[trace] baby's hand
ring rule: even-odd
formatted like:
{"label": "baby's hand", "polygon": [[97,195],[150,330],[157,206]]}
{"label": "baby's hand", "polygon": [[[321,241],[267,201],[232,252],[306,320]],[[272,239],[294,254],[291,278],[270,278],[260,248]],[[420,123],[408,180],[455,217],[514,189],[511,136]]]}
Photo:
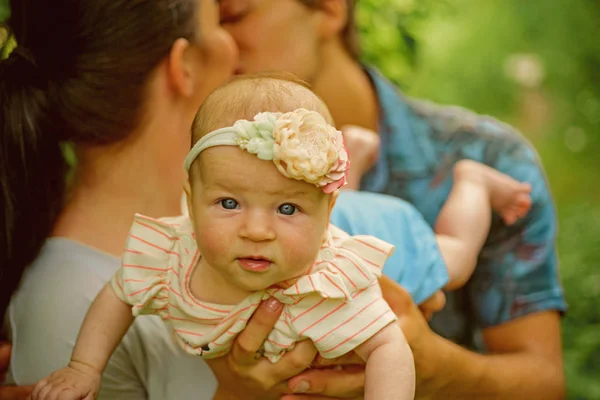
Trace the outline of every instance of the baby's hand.
{"label": "baby's hand", "polygon": [[99,389],[101,378],[101,373],[92,367],[72,360],[69,366],[53,373],[49,376],[36,384],[31,395],[31,400],[91,400],[95,399]]}

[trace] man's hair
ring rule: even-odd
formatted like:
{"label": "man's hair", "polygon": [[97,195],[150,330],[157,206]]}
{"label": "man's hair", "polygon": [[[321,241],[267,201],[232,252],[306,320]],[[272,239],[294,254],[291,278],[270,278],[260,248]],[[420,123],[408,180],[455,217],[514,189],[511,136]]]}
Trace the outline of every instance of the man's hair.
{"label": "man's hair", "polygon": [[[353,59],[358,60],[361,55],[361,51],[355,17],[355,11],[357,0],[345,0],[347,9],[347,19],[346,24],[341,33],[341,38],[342,38],[344,47],[348,53]],[[318,7],[321,0],[298,0],[309,7],[314,8]]]}

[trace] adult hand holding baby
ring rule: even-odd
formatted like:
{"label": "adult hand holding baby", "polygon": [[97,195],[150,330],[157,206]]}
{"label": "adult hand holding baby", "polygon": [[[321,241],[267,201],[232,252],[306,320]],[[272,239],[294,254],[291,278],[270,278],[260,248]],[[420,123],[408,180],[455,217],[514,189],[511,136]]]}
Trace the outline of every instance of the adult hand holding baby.
{"label": "adult hand holding baby", "polygon": [[[281,397],[283,393],[288,393],[304,388],[298,385],[307,380],[300,377],[316,378],[309,392],[321,394],[326,398],[361,399],[365,385],[364,365],[348,365],[352,364],[365,363],[353,352],[335,360],[335,364],[346,365],[343,369],[308,369],[317,354],[316,348],[310,341],[306,340],[297,343],[294,349],[283,356],[277,363],[273,364],[263,357],[258,357],[262,344],[272,330],[282,311],[281,303],[272,298],[263,302],[253,315],[245,329],[239,334],[230,352],[224,357],[206,360],[218,379],[218,388],[213,399],[220,400],[236,398],[243,399],[304,399],[303,395],[285,395]],[[324,366],[331,363],[317,361],[318,366]],[[320,399],[311,394],[308,399]]]}
{"label": "adult hand holding baby", "polygon": [[[406,290],[387,276],[382,276],[379,281],[384,298],[398,317],[398,322],[412,350],[417,374],[417,387],[416,399],[426,399],[434,388],[434,379],[439,378],[436,373],[436,367],[443,361],[437,344],[443,339],[432,331],[427,322],[426,318]],[[428,310],[432,312],[440,310],[446,304],[442,294],[442,297],[435,295],[423,304],[429,303]]]}
{"label": "adult hand holding baby", "polygon": [[[386,276],[382,276],[379,281],[384,298],[398,317],[400,325],[413,353],[417,374],[417,398],[427,398],[435,372],[434,371],[437,362],[435,344],[439,338],[428,326],[427,319],[433,313],[441,310],[445,303],[445,298],[442,292],[437,293],[418,307],[413,301],[409,293],[398,284]],[[299,394],[284,396],[281,400],[308,400],[329,399],[333,397],[342,398],[355,398],[359,399],[364,390],[365,377],[363,361],[353,352],[331,361],[319,357],[316,361],[316,366],[326,366],[343,365],[343,368],[317,368],[308,370],[289,380],[290,390],[300,387],[306,390],[304,395]]]}
{"label": "adult hand holding baby", "polygon": [[277,399],[288,390],[287,380],[307,369],[317,354],[316,349],[311,342],[306,340],[297,343],[294,349],[286,354],[275,364],[264,358],[260,352],[263,343],[271,332],[283,309],[282,304],[272,297],[271,299],[262,302],[244,329],[236,339],[230,352],[226,355],[219,358],[206,360],[218,380],[218,388],[213,400],[238,398],[243,399]]}

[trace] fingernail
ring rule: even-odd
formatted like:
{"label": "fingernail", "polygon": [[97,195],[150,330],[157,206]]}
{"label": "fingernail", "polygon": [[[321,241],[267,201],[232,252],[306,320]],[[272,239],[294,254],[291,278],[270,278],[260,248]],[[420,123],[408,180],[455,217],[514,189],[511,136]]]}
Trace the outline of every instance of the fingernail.
{"label": "fingernail", "polygon": [[278,300],[274,298],[270,298],[267,302],[266,304],[266,308],[270,311],[274,312],[278,310],[280,308],[281,304]]}
{"label": "fingernail", "polygon": [[306,381],[301,381],[293,388],[293,392],[296,393],[306,393],[310,387],[308,382]]}

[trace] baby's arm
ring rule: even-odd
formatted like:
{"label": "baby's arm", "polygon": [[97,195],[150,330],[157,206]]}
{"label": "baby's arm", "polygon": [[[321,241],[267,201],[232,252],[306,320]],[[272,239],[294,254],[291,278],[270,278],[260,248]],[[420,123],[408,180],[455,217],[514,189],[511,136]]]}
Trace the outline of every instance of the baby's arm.
{"label": "baby's arm", "polygon": [[366,362],[365,400],[385,400],[389,399],[402,400],[410,400],[415,398],[415,368],[412,353],[398,324],[394,322],[388,325],[368,340],[355,349],[356,353]]}
{"label": "baby's arm", "polygon": [[454,166],[454,179],[451,191],[436,221],[435,228],[436,237],[440,251],[448,268],[450,280],[446,286],[445,290],[454,290],[463,286],[470,278],[475,268],[478,256],[488,235],[491,224],[491,215],[493,209],[501,216],[506,224],[510,225],[527,214],[531,205],[530,192],[531,188],[529,184],[519,182],[509,176],[483,164],[469,160],[461,160]]}
{"label": "baby's arm", "polygon": [[123,302],[107,283],[98,295],[92,304],[86,316],[82,326],[68,367],[58,370],[36,384],[32,394],[32,400],[54,399],[59,392],[61,393],[60,400],[94,399],[98,392],[100,385],[101,375],[111,355],[129,328],[133,321],[131,306]]}

